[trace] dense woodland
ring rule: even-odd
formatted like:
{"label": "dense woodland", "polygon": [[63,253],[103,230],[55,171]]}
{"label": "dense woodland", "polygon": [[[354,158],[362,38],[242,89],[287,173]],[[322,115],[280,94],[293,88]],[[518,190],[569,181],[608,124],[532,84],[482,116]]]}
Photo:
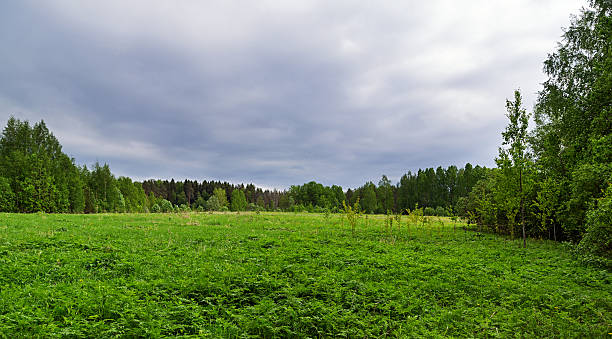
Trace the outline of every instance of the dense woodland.
{"label": "dense woodland", "polygon": [[518,89],[506,103],[507,127],[502,134],[504,141],[495,160],[498,167],[492,169],[466,164],[462,169],[455,166],[432,168],[407,173],[394,185],[384,174],[378,183],[368,182],[359,188],[346,190],[336,185],[330,187],[314,182],[293,186],[287,191],[268,191],[254,186],[215,181],[184,181],[150,180],[137,183],[126,177],[115,178],[108,165],[79,166],[62,151],[62,147],[43,121],[34,124],[11,117],[0,138],[0,211],[29,213],[166,212],[185,210],[265,210],[329,212],[342,211],[343,202],[357,204],[364,213],[406,213],[422,207],[426,215],[460,215],[479,225],[480,229],[516,237],[534,237],[577,242],[595,257],[612,257],[612,133],[612,31],[611,6],[609,1],[591,1],[590,6],[573,18],[555,52],[550,54],[544,63],[544,71],[548,78],[544,83],[533,111],[529,113],[523,106],[521,94]]}

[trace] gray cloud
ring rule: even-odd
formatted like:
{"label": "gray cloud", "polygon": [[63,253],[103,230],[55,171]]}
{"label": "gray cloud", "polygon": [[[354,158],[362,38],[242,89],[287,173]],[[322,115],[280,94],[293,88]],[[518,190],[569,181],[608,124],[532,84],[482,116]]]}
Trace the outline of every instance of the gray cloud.
{"label": "gray cloud", "polygon": [[546,54],[552,51],[571,13],[577,13],[581,1],[528,1],[494,2],[481,0],[469,2],[442,1],[405,3],[395,1],[381,2],[269,1],[249,3],[234,1],[203,2],[113,1],[86,3],[75,1],[1,3],[0,12],[0,124],[10,115],[35,121],[44,119],[77,163],[108,162],[115,173],[141,179],[154,177],[226,180],[282,188],[312,180],[354,188],[368,180],[376,181],[383,173],[396,180],[406,171],[427,167],[470,163],[491,166],[505,125],[504,99],[520,86],[530,109],[543,76],[540,70]]}

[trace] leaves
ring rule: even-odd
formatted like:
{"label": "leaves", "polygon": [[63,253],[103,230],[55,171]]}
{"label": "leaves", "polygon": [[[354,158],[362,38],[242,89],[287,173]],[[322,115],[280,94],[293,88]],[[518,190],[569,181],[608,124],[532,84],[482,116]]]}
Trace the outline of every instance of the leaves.
{"label": "leaves", "polygon": [[253,214],[105,214],[101,215],[3,214],[0,236],[0,333],[8,337],[48,337],[65,336],[98,337],[195,336],[230,337],[290,336],[303,337],[487,337],[597,337],[609,330],[612,294],[609,272],[579,265],[562,244],[533,240],[525,252],[505,239],[485,234],[478,236],[473,232],[454,232],[451,224],[423,223],[419,215],[419,226],[393,228],[394,242],[384,241],[384,216],[369,216],[369,225],[360,224],[353,237],[333,216],[327,222],[324,214],[262,213],[255,218]]}

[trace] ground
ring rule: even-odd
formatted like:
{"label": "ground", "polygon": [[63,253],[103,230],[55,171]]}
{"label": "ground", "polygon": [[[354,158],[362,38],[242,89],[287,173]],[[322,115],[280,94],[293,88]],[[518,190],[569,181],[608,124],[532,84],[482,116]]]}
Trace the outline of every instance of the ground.
{"label": "ground", "polygon": [[278,213],[187,213],[183,214],[107,214],[94,215],[0,214],[0,337],[161,337],[165,336],[226,337],[406,337],[609,337],[612,330],[612,301],[611,272],[584,266],[573,259],[567,245],[546,241],[530,240],[526,249],[520,248],[521,241],[462,229],[464,225],[447,219],[429,218],[425,224],[404,220],[389,227],[383,215],[359,219],[354,232],[341,215]]}

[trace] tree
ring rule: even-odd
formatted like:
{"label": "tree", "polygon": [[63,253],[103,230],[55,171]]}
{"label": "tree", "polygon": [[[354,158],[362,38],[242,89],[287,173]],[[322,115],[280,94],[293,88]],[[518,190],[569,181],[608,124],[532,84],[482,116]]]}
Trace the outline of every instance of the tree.
{"label": "tree", "polygon": [[206,205],[206,209],[210,211],[219,211],[221,208],[222,207],[217,196],[218,195],[213,195],[207,200]]}
{"label": "tree", "polygon": [[594,256],[595,260],[601,262],[610,269],[612,266],[612,184],[609,184],[605,192],[604,196],[598,199],[597,203],[587,214],[587,230],[578,247],[583,255]]}
{"label": "tree", "polygon": [[15,196],[10,186],[10,181],[4,177],[0,177],[0,212],[13,212],[15,209]]}
{"label": "tree", "polygon": [[201,208],[205,209],[206,207],[206,201],[202,196],[198,196],[198,197],[195,202],[196,209],[197,208]]}
{"label": "tree", "polygon": [[287,211],[290,210],[294,203],[293,199],[290,195],[285,193],[286,194],[281,194],[280,198],[279,199],[279,208],[283,210],[283,211]]}
{"label": "tree", "polygon": [[540,224],[540,231],[543,232],[547,230],[550,231],[549,224],[553,226],[553,239],[557,242],[557,231],[556,226],[553,221],[553,219],[559,188],[555,186],[555,182],[550,178],[546,178],[539,182],[539,186],[536,195],[535,199],[532,204],[537,210],[533,212]]}
{"label": "tree", "polygon": [[256,204],[261,210],[265,209],[265,201],[262,195],[259,195],[256,200]]}
{"label": "tree", "polygon": [[375,185],[371,182],[367,182],[363,188],[363,192],[359,200],[361,209],[367,213],[372,213],[376,212],[377,206],[377,201],[375,189]]}
{"label": "tree", "polygon": [[[75,213],[83,213],[85,208],[84,184],[79,168],[73,165],[68,174],[68,182],[67,182],[69,193],[70,212]],[[72,163],[74,162],[72,159]]]}
{"label": "tree", "polygon": [[227,197],[225,189],[221,188],[215,188],[213,191],[213,196],[215,196],[216,197],[219,204],[219,209],[223,207],[227,207],[228,205]]}
{"label": "tree", "polygon": [[81,194],[78,179],[75,179],[76,169],[73,160],[63,153],[59,142],[47,127],[43,120],[31,126],[28,121],[23,121],[10,117],[0,137],[0,175],[7,179],[12,192],[15,196],[15,210],[21,212],[35,212],[39,211],[52,212],[62,212],[79,211]]}
{"label": "tree", "polygon": [[387,213],[387,211],[392,211],[394,208],[394,201],[393,188],[390,181],[386,175],[383,175],[378,185],[377,195],[378,201],[380,205],[379,212],[383,213]]}
{"label": "tree", "polygon": [[526,247],[525,215],[524,192],[524,175],[525,169],[528,164],[527,149],[527,132],[529,115],[522,107],[522,98],[519,90],[515,90],[514,95],[514,101],[506,100],[507,118],[510,120],[504,132],[502,132],[503,141],[502,145],[507,147],[499,147],[499,156],[496,161],[499,168],[506,171],[508,180],[514,180],[518,185],[518,191],[517,193],[519,201],[523,239],[523,247]]}
{"label": "tree", "polygon": [[183,188],[185,196],[186,196],[187,202],[190,205],[194,199],[194,190],[193,185],[191,181],[185,180],[184,183]]}
{"label": "tree", "polygon": [[550,54],[544,64],[544,71],[548,77],[540,91],[535,110],[536,127],[533,136],[532,146],[540,172],[540,179],[549,178],[554,181],[553,185],[559,188],[558,199],[554,206],[556,223],[562,226],[564,237],[576,242],[580,241],[585,231],[587,211],[601,195],[606,186],[606,180],[612,173],[612,118],[612,80],[610,76],[612,72],[612,7],[609,0],[591,0],[589,8],[583,8],[578,16],[573,17],[569,27],[564,30],[563,39],[555,52]]}
{"label": "tree", "polygon": [[246,196],[245,196],[244,192],[240,189],[234,189],[231,194],[231,210],[234,211],[242,211],[246,210],[247,206]]}
{"label": "tree", "polygon": [[109,212],[114,212],[121,208],[121,197],[120,192],[117,188],[117,183],[115,178],[111,172],[108,164],[101,165],[95,162],[93,170],[90,173],[88,185],[90,188],[98,211]]}

